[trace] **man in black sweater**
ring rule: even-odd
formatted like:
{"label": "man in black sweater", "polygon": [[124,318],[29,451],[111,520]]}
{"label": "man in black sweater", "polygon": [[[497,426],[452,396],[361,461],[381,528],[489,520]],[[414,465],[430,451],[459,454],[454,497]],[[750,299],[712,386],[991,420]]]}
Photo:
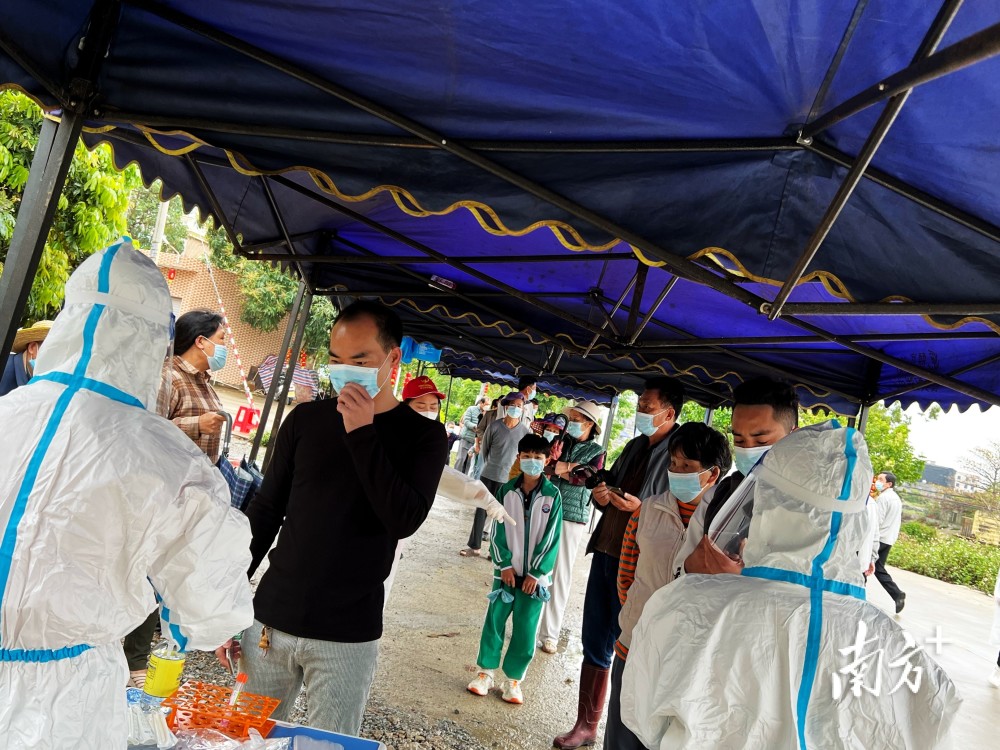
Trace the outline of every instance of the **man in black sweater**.
{"label": "man in black sweater", "polygon": [[415,534],[429,513],[448,453],[444,426],[397,402],[388,383],[401,354],[402,324],[394,312],[376,302],[360,301],[342,310],[330,334],[331,381],[339,398],[298,405],[281,426],[263,485],[247,511],[253,534],[251,576],[267,555],[270,563],[259,584],[254,601],[255,622],[242,641],[241,669],[249,675],[246,691],[282,700],[273,718],[286,719],[305,681],[308,694],[308,723],[314,727],[356,736],[375,671],[384,599],[383,582],[389,574],[397,541]]}

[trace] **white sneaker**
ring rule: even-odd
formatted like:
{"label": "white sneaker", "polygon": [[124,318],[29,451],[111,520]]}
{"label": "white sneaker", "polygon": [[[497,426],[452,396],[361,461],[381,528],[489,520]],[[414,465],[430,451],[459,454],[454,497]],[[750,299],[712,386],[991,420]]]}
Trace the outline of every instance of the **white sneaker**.
{"label": "white sneaker", "polygon": [[544,653],[551,654],[557,653],[558,645],[557,641],[551,638],[547,638],[542,642],[541,649]]}
{"label": "white sneaker", "polygon": [[523,704],[524,700],[519,680],[510,679],[505,682],[502,697],[505,702],[518,705]]}
{"label": "white sneaker", "polygon": [[477,677],[467,686],[468,691],[479,696],[484,696],[488,695],[489,691],[494,685],[494,677],[492,671],[488,671],[484,670],[479,672]]}
{"label": "white sneaker", "polygon": [[1000,666],[996,666],[992,674],[989,679],[990,684],[994,687],[1000,688]]}

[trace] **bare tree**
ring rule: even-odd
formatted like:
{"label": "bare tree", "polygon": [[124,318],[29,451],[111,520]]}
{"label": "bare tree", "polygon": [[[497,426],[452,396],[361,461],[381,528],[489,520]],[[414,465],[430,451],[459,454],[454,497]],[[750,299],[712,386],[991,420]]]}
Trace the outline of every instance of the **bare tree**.
{"label": "bare tree", "polygon": [[994,441],[987,445],[975,448],[963,462],[964,469],[974,476],[976,488],[975,499],[990,509],[997,509],[1000,505],[1000,442]]}

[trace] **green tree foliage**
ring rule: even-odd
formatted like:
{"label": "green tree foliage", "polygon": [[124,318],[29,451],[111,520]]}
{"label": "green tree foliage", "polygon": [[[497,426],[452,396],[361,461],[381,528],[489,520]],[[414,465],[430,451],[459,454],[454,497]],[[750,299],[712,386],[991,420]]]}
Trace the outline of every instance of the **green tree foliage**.
{"label": "green tree foliage", "polygon": [[[122,172],[115,170],[110,150],[104,145],[89,152],[81,142],[77,145],[28,301],[23,322],[27,324],[36,320],[53,317],[62,306],[65,284],[70,274],[86,257],[114,242],[126,231],[126,219],[131,189],[142,185],[137,170],[130,168]],[[42,124],[42,112],[28,97],[13,91],[0,92],[0,268],[6,258],[18,210]]]}
{"label": "green tree foliage", "polygon": [[901,530],[900,537],[892,547],[887,562],[896,567],[943,581],[973,587],[989,595],[994,591],[1000,560],[1000,547],[980,543],[944,534],[937,534],[929,538],[930,533],[924,530],[912,535],[912,524],[906,524]]}
{"label": "green tree foliage", "polygon": [[[141,185],[131,191],[129,198],[128,219],[128,227],[130,235],[137,246],[148,249],[152,247],[152,238],[159,209],[162,185],[158,179],[148,189]],[[165,226],[164,249],[182,253],[187,234],[187,228],[184,222],[183,206],[180,197],[176,196],[169,201],[167,218]]]}
{"label": "green tree foliage", "polygon": [[910,439],[911,418],[905,414],[898,403],[889,408],[880,403],[871,407],[865,432],[865,437],[868,444],[872,465],[875,472],[889,471],[895,474],[900,483],[918,481],[922,475],[925,462],[916,455]]}

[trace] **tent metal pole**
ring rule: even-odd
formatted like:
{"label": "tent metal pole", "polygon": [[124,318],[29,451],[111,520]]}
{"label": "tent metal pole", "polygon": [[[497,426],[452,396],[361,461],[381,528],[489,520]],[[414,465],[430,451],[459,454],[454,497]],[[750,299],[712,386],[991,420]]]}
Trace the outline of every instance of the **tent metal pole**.
{"label": "tent metal pole", "polygon": [[273,254],[276,257],[257,257],[265,255],[259,251],[274,247],[285,245],[289,239],[293,242],[298,242],[330,234],[329,230],[322,229],[293,234],[288,237],[278,237],[253,243],[243,243],[240,250],[246,259],[261,260],[293,261],[301,257],[290,252]]}
{"label": "tent metal pole", "polygon": [[[121,0],[96,0],[91,8],[85,33],[74,46],[78,55],[69,91],[63,91],[43,77],[37,79],[65,105],[58,123],[44,118],[18,211],[0,282],[0,353],[6,355],[13,343],[47,239],[84,121],[84,113],[89,111],[96,92],[95,85],[118,22]],[[3,48],[16,60],[26,59],[10,39],[2,35]],[[34,71],[29,63],[24,70]]]}
{"label": "tent metal pole", "polygon": [[449,382],[447,394],[446,399],[445,415],[445,420],[447,423],[447,412],[451,405],[451,398],[454,376],[449,373]]}
{"label": "tent metal pole", "polygon": [[274,218],[284,239],[284,242],[288,249],[289,254],[296,258],[292,262],[294,263],[300,279],[306,283],[308,291],[312,294],[314,290],[311,282],[303,270],[303,266],[298,254],[296,253],[293,242],[288,232],[287,227],[271,188],[266,175],[261,175],[260,180]]}
{"label": "tent metal pole", "polygon": [[[423,255],[415,256],[372,257],[353,255],[328,255],[304,256],[285,253],[260,253],[256,251],[285,243],[283,239],[276,239],[243,246],[247,258],[252,260],[277,261],[305,260],[311,263],[342,265],[447,265],[444,260]],[[617,261],[628,261],[635,262],[636,256],[632,254],[609,252],[603,253],[594,253],[569,255],[559,254],[514,255],[508,254],[493,256],[449,256],[450,261],[466,264],[509,264],[513,262],[521,263],[567,263]],[[324,232],[308,232],[291,236],[292,240],[307,239]]]}
{"label": "tent metal pole", "polygon": [[[273,180],[294,190],[318,202],[353,218],[385,235],[435,257],[446,257],[428,247],[360,214],[280,176],[275,176]],[[557,307],[540,302],[536,299],[473,269],[461,265],[458,269],[518,299],[567,321],[591,331],[597,331],[596,327],[587,322],[564,313]],[[519,326],[554,344],[565,345],[525,323],[474,300],[463,293],[452,290],[455,297],[466,301],[508,322]],[[372,255],[377,255],[361,245],[337,236],[336,241],[358,251]],[[412,277],[424,284],[428,282],[427,277],[407,269],[401,269],[403,273]]]}
{"label": "tent metal pole", "polygon": [[214,27],[152,0],[126,0],[129,4],[202,36],[275,69],[395,126],[453,155],[586,222],[592,226],[637,248],[660,261],[675,274],[717,290],[756,309],[766,300],[694,262],[667,251],[655,243],[590,209],[486,157],[457,141],[303,68]]}
{"label": "tent metal pole", "polygon": [[704,414],[704,424],[712,427],[712,422],[715,410],[715,407],[706,407]]}
{"label": "tent metal pole", "polygon": [[847,118],[895,95],[963,69],[1000,53],[1000,24],[995,24],[907,67],[863,91],[834,108],[802,129],[803,137],[812,137]]}
{"label": "tent metal pole", "polygon": [[632,305],[629,312],[626,330],[626,335],[631,343],[635,339],[642,303],[642,299],[649,270],[649,266],[640,262],[640,264],[637,269],[637,279],[635,288],[632,297]]}
{"label": "tent metal pole", "polygon": [[[277,354],[277,360],[275,370],[263,405],[258,428],[254,438],[249,456],[249,462],[254,462],[257,457],[270,413],[277,393],[280,373],[283,369],[283,358],[288,351],[293,332],[306,289],[304,282],[300,282],[298,290],[289,313],[289,318],[282,341],[281,348]],[[271,431],[273,440],[277,435],[277,421]]]}
{"label": "tent metal pole", "polygon": [[[637,281],[639,273],[637,271],[626,286],[619,298],[615,303],[610,313],[605,313],[605,322],[593,338],[582,354],[582,358],[587,358],[603,334],[603,330],[611,323],[614,315],[622,306],[629,293],[635,285]],[[598,305],[603,312],[603,307],[598,299]]]}
{"label": "tent metal pole", "polygon": [[[305,327],[308,321],[313,297],[312,293],[306,292],[300,310],[287,372],[284,378],[274,420],[273,436],[275,440],[280,428],[290,389],[292,384],[297,362],[302,345]],[[274,452],[269,450],[265,458],[262,470],[266,472]],[[279,360],[279,369],[283,363]],[[276,381],[278,371],[277,369],[275,375]]]}
{"label": "tent metal pole", "polygon": [[856,429],[863,434],[864,434],[866,430],[870,408],[871,407],[867,404],[862,403],[860,407],[856,423]]}
{"label": "tent metal pole", "polygon": [[[361,297],[409,298],[454,297],[454,293],[449,290],[420,289],[416,290],[406,289],[398,290],[376,289],[342,289],[334,287],[322,287],[316,289],[314,293],[319,296],[328,295],[343,295]],[[573,299],[578,300],[587,296],[588,292],[532,292],[537,297]],[[509,299],[510,295],[505,292],[465,292],[462,294],[472,299]]]}
{"label": "tent metal pole", "polygon": [[[737,351],[721,346],[708,346],[709,350],[725,354],[737,360],[756,367],[768,370],[784,378],[792,378],[799,383],[817,388],[823,391],[835,394],[853,402],[858,402],[857,397],[837,390],[827,385],[822,384],[780,367],[748,357]],[[685,336],[690,340],[701,345],[697,337],[682,329],[658,320],[652,320],[655,325],[676,334]],[[639,358],[645,362],[649,363],[643,356],[643,350],[638,350],[631,355]]]}
{"label": "tent metal pole", "polygon": [[15,223],[14,229],[0,281],[0,330],[3,336],[1,353],[9,353],[18,328],[58,205],[58,200],[68,172],[83,122],[82,113],[66,112],[58,123],[48,118],[44,119]]}
{"label": "tent metal pole", "polygon": [[619,407],[619,395],[616,394],[612,399],[609,409],[608,417],[601,443],[603,448],[606,452],[609,446],[612,429]]}
{"label": "tent metal pole", "polygon": [[[869,166],[864,175],[865,178],[955,222],[996,242],[1000,242],[1000,227],[986,221],[923,191],[875,167]],[[806,149],[828,160],[848,168],[853,165],[853,158],[823,142],[815,140]]]}
{"label": "tent metal pole", "polygon": [[[770,307],[768,316],[772,321],[780,315],[785,304],[819,250],[862,178],[864,173],[913,90],[909,88],[901,91],[889,100],[862,147],[798,260]],[[932,55],[949,27],[963,0],[947,0],[923,40],[911,64],[916,64]]]}
{"label": "tent metal pole", "polygon": [[819,115],[819,110],[826,98],[827,93],[839,69],[840,65],[860,22],[862,16],[868,4],[868,0],[857,0],[852,16],[846,28],[834,57],[818,90],[807,118],[807,122],[815,119]]}
{"label": "tent metal pole", "polygon": [[[1000,361],[1000,354],[995,354],[964,367],[951,371],[946,374],[950,377],[955,377],[980,368]],[[882,401],[888,401],[895,398],[918,389],[927,384],[927,380],[913,385],[877,397]]]}
{"label": "tent metal pole", "polygon": [[[468,140],[463,143],[475,151],[520,153],[712,153],[791,150],[801,150],[802,146],[790,137],[777,137],[624,141],[542,141]],[[112,108],[100,111],[100,119],[107,122],[131,123],[185,130],[281,138],[334,144],[397,148],[430,149],[439,147],[422,138],[328,131],[242,123],[234,123],[218,120],[135,112]],[[0,48],[3,48],[3,39],[0,35]]]}
{"label": "tent metal pole", "polygon": [[[994,315],[1000,314],[1000,302],[958,303],[916,303],[902,302],[900,303],[787,303],[783,309],[784,313],[801,317],[826,316],[958,316],[964,317]],[[774,309],[766,306],[765,311],[773,315]]]}
{"label": "tent metal pole", "polygon": [[643,319],[628,341],[629,347],[633,346],[642,332],[648,324],[678,281],[680,277],[674,276],[664,287],[654,304]]}
{"label": "tent metal pole", "polygon": [[[832,342],[854,351],[873,360],[889,365],[904,372],[921,377],[930,382],[990,404],[1000,406],[1000,395],[985,390],[977,387],[913,364],[905,360],[884,353],[878,350],[861,346],[846,338],[829,334],[817,327],[800,320],[785,318],[802,329],[813,332],[828,338]],[[827,385],[826,390],[831,390]]]}

